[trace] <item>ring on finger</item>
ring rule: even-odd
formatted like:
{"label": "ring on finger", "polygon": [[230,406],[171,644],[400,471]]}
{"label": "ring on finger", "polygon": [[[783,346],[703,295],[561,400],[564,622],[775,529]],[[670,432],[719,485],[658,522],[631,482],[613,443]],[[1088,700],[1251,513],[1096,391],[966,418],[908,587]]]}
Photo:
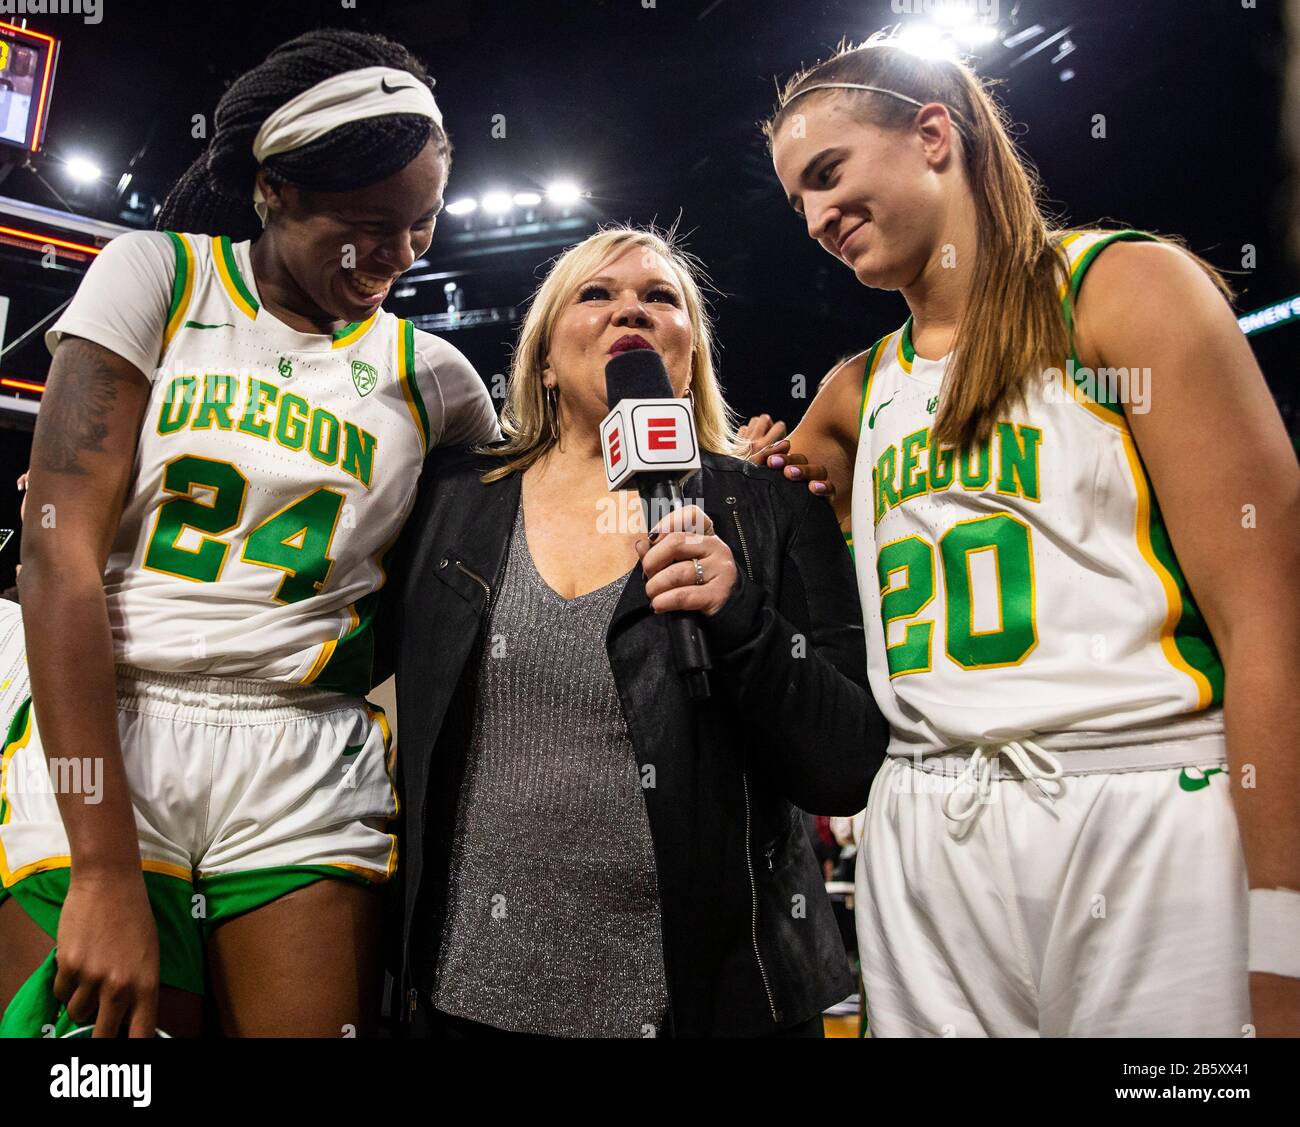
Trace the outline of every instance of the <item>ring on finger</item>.
{"label": "ring on finger", "polygon": [[703,568],[701,560],[697,558],[692,560],[695,570],[695,585],[702,585],[706,582]]}

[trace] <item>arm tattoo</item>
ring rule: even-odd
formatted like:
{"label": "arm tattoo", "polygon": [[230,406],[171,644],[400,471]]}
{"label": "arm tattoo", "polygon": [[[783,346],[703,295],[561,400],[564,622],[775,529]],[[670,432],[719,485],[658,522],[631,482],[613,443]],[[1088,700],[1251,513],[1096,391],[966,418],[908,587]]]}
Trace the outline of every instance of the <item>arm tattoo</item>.
{"label": "arm tattoo", "polygon": [[107,418],[116,402],[121,375],[98,354],[97,348],[80,341],[69,341],[62,348],[70,353],[57,381],[43,404],[36,436],[35,450],[40,468],[52,472],[81,476],[89,473],[78,457],[82,452],[101,453],[109,433]]}

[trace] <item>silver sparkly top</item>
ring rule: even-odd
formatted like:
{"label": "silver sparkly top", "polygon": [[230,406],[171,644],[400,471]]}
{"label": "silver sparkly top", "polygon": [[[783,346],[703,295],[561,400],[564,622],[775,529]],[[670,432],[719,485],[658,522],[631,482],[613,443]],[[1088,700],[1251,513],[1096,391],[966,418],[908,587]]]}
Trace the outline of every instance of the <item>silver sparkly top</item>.
{"label": "silver sparkly top", "polygon": [[607,628],[628,576],[569,601],[555,593],[536,570],[526,541],[521,504],[515,523],[502,582],[490,618],[479,671],[470,743],[451,854],[450,878],[433,1001],[443,1012],[504,1029],[557,1036],[645,1037],[663,1032],[667,1006],[656,870],[640,776],[604,645]]}

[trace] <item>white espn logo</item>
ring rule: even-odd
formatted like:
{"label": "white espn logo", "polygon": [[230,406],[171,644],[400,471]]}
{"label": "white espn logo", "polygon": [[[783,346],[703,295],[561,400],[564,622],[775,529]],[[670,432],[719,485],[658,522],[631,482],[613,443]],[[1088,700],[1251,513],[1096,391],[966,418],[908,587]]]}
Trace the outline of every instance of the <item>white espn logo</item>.
{"label": "white espn logo", "polygon": [[645,472],[679,471],[683,480],[702,465],[694,429],[694,422],[689,399],[623,399],[610,411],[601,424],[601,440],[608,490],[619,490],[634,475]]}

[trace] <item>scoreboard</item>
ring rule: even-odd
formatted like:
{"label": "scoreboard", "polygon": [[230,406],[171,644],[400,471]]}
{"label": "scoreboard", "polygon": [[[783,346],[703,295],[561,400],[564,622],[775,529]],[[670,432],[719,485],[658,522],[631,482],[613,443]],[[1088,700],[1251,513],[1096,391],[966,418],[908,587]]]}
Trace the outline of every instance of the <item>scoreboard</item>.
{"label": "scoreboard", "polygon": [[9,146],[31,152],[39,151],[43,143],[52,93],[59,45],[54,38],[39,32],[0,22],[0,146]]}

